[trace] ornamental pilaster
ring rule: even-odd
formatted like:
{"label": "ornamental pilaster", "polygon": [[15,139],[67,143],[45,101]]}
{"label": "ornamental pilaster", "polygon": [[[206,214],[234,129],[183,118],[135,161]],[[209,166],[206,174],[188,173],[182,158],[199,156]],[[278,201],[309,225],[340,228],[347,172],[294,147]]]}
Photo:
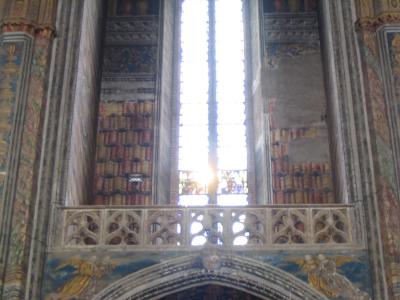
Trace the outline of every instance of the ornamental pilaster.
{"label": "ornamental pilaster", "polygon": [[364,92],[368,113],[371,146],[374,168],[374,172],[371,176],[376,184],[376,194],[378,201],[379,218],[378,223],[381,229],[381,242],[383,250],[384,269],[389,299],[396,299],[400,297],[399,283],[400,257],[400,223],[398,219],[400,212],[400,103],[400,0],[360,0],[356,1],[358,17],[355,27],[359,36],[363,73]]}
{"label": "ornamental pilaster", "polygon": [[0,208],[0,299],[23,299],[30,290],[28,270],[32,266],[30,250],[33,242],[33,223],[37,187],[39,180],[37,175],[43,134],[44,114],[45,109],[52,41],[55,33],[55,18],[56,0],[0,0],[0,53]]}

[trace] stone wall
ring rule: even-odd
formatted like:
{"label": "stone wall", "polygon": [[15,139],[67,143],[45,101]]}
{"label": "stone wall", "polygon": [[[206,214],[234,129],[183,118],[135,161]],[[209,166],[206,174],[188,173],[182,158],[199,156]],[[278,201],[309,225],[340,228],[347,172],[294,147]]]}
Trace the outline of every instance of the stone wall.
{"label": "stone wall", "polygon": [[[178,132],[176,129],[178,119],[177,114],[178,110],[174,107],[173,103],[176,103],[176,94],[175,94],[177,82],[176,65],[178,59],[178,55],[176,40],[176,24],[177,20],[176,9],[176,1],[164,1],[163,6],[162,45],[160,45],[162,49],[160,67],[159,80],[159,97],[156,120],[157,119],[155,132],[156,138],[156,143],[155,154],[157,155],[154,159],[155,167],[154,182],[156,190],[154,190],[154,202],[158,204],[168,204],[176,202],[178,190],[178,183],[171,185],[171,178],[172,174],[177,174],[177,151],[173,151],[173,145],[178,145],[178,139],[177,134],[172,134]],[[171,193],[175,186],[175,194]]]}
{"label": "stone wall", "polygon": [[262,43],[263,39],[262,22],[262,18],[260,19],[260,14],[261,8],[258,4],[248,6],[248,16],[247,21],[249,26],[250,46],[246,47],[251,50],[248,61],[247,68],[251,72],[247,72],[247,76],[251,81],[248,86],[248,90],[252,105],[248,112],[247,116],[252,122],[252,132],[249,136],[253,138],[253,145],[249,144],[254,151],[253,159],[254,161],[254,187],[256,204],[266,204],[271,202],[271,184],[270,177],[269,142],[266,138],[269,134],[268,114],[266,108],[266,101],[264,101],[263,80],[263,52],[264,48]]}
{"label": "stone wall", "polygon": [[77,205],[90,203],[91,194],[92,189],[94,160],[93,155],[95,148],[94,144],[97,121],[97,112],[99,92],[100,88],[99,83],[101,75],[102,38],[105,13],[105,7],[100,1],[86,1],[83,9],[80,44],[79,48],[78,69],[75,81],[75,91],[73,114],[69,164],[68,169],[68,182],[66,200],[66,205]]}
{"label": "stone wall", "polygon": [[155,111],[157,88],[159,19],[158,14],[159,7],[158,1],[140,1],[121,0],[109,2],[106,25],[105,42],[103,61],[103,75],[101,83],[100,105],[98,122],[94,192],[94,203],[99,204],[140,205],[152,203],[152,187],[153,165]]}
{"label": "stone wall", "polygon": [[263,80],[264,93],[266,97],[269,120],[269,143],[271,151],[271,164],[273,187],[273,202],[278,204],[291,203],[333,203],[338,201],[334,196],[332,181],[331,162],[327,121],[327,98],[325,94],[324,77],[322,66],[317,9],[315,4],[298,1],[289,1],[286,5],[265,1],[264,29],[266,64]]}

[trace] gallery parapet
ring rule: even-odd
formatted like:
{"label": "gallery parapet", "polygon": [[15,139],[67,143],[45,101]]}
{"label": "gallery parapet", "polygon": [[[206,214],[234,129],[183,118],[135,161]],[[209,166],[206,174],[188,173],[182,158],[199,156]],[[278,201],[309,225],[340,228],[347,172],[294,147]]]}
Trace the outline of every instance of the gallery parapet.
{"label": "gallery parapet", "polygon": [[187,249],[205,246],[213,246],[239,250],[250,249],[308,249],[325,247],[343,249],[363,247],[363,243],[360,239],[360,235],[354,227],[357,207],[350,205],[272,205],[268,206],[225,207],[216,206],[198,207],[152,206],[100,206],[60,207],[60,215],[62,222],[62,235],[52,246],[64,248],[89,248],[99,247],[111,249],[118,249],[122,248],[131,250],[164,249],[172,250]]}

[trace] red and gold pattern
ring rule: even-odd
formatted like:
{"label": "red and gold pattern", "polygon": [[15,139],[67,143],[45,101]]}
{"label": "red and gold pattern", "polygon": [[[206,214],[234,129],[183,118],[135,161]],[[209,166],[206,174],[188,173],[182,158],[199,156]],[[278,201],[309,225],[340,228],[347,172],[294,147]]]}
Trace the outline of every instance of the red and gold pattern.
{"label": "red and gold pattern", "polygon": [[[143,101],[139,102],[112,102],[100,104],[99,123],[97,137],[97,142],[95,180],[94,190],[95,194],[95,204],[102,205],[147,205],[151,203],[151,183],[153,152],[153,138],[154,122],[153,117],[154,103],[150,101]],[[130,176],[133,174],[140,175],[142,182],[130,182]]]}

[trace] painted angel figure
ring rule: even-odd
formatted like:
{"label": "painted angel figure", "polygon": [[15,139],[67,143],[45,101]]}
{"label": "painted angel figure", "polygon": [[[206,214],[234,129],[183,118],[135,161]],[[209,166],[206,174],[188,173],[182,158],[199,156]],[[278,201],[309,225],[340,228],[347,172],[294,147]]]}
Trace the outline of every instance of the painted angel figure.
{"label": "painted angel figure", "polygon": [[303,271],[308,274],[308,283],[317,290],[321,292],[325,295],[329,297],[336,297],[338,293],[336,293],[330,289],[321,277],[321,272],[319,262],[316,258],[310,255],[305,255],[305,258],[302,267]]}
{"label": "painted angel figure", "polygon": [[362,291],[345,277],[337,272],[337,267],[346,262],[350,262],[352,258],[339,256],[332,259],[327,258],[321,254],[317,256],[306,255],[301,265],[303,270],[308,276],[308,283],[318,291],[331,298],[335,298],[340,297],[341,299],[364,300],[369,300],[370,296],[366,293]]}
{"label": "painted angel figure", "polygon": [[368,294],[362,291],[358,288],[352,283],[344,276],[338,273],[336,269],[336,261],[331,259],[327,259],[322,253],[318,255],[319,272],[321,280],[324,284],[330,291],[332,294],[339,295],[345,299],[364,300],[369,300],[370,298]]}
{"label": "painted angel figure", "polygon": [[103,262],[99,261],[96,256],[93,256],[87,260],[83,260],[79,258],[73,258],[69,259],[56,268],[56,270],[60,270],[68,266],[71,266],[75,268],[74,277],[65,283],[58,289],[57,293],[50,294],[46,298],[46,300],[64,300],[77,299],[78,296],[81,299],[85,299],[85,294],[89,289],[92,290],[98,279],[105,275],[105,274],[114,267],[107,256]]}

